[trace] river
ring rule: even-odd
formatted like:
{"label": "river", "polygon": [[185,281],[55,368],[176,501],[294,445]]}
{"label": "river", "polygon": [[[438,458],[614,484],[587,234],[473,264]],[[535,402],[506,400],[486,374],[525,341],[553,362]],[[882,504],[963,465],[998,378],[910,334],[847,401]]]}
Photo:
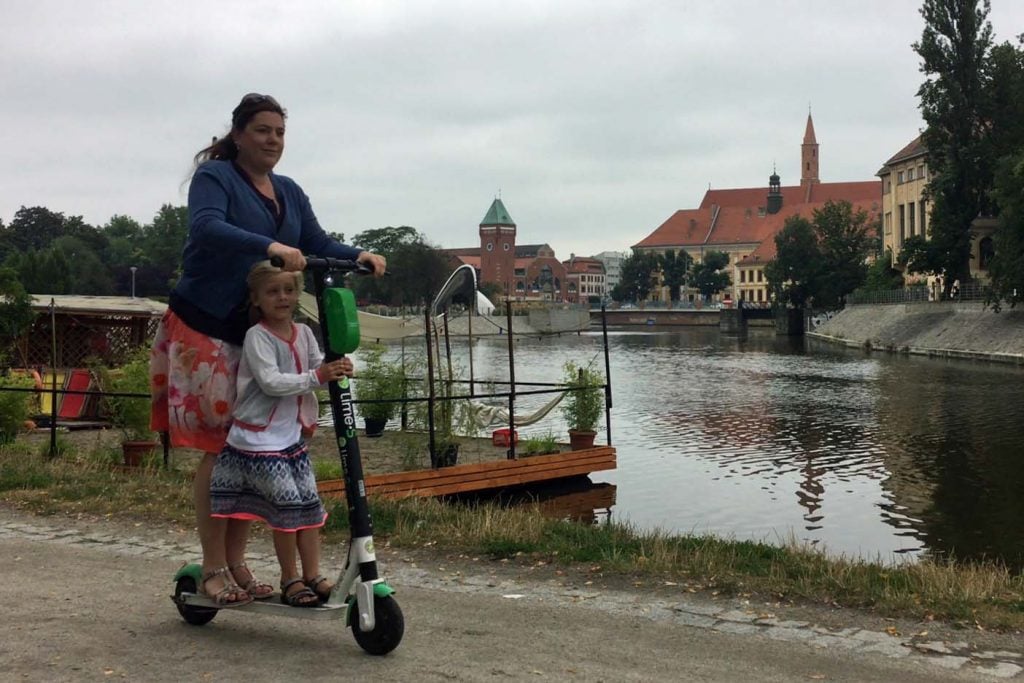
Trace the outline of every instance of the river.
{"label": "river", "polygon": [[[998,558],[1017,568],[1024,565],[1024,440],[1024,372],[1012,366],[866,353],[808,340],[779,337],[769,330],[752,329],[744,340],[722,335],[715,329],[693,327],[659,331],[612,331],[609,335],[613,395],[612,440],[618,454],[618,469],[592,475],[594,481],[615,484],[617,498],[609,517],[642,528],[780,543],[794,541],[819,547],[829,553],[890,562],[921,557]],[[515,339],[516,382],[556,382],[567,359],[604,365],[599,333]],[[473,358],[476,377],[508,378],[507,337],[474,339]],[[551,431],[562,437],[566,430],[556,409],[546,420],[522,430],[521,437]],[[462,368],[469,367],[465,340],[454,346]],[[548,397],[529,397],[516,410],[525,413]]]}

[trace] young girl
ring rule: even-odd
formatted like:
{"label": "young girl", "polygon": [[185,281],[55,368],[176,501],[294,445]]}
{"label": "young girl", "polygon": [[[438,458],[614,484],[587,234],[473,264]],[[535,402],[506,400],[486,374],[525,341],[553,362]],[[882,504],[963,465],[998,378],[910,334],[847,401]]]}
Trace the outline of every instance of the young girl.
{"label": "young girl", "polygon": [[[292,322],[301,289],[301,272],[285,272],[264,260],[253,267],[247,279],[251,300],[261,316],[259,322],[246,332],[238,374],[236,403],[226,444],[217,459],[211,478],[211,516],[215,523],[226,524],[228,519],[263,520],[273,531],[274,546],[281,569],[281,601],[292,606],[313,608],[329,597],[332,586],[319,572],[319,530],[328,515],[320,502],[303,437],[313,434],[319,411],[314,389],[327,382],[352,374],[352,362],[345,358],[322,365],[323,356],[309,326]],[[296,550],[301,560],[302,574],[296,568]]]}

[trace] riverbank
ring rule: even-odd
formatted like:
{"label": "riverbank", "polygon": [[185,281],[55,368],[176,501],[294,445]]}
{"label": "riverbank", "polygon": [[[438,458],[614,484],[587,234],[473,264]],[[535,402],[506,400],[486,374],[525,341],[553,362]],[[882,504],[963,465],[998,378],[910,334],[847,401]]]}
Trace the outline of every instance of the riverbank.
{"label": "riverbank", "polygon": [[889,352],[937,357],[970,359],[1024,365],[1024,310],[1003,310],[997,314],[980,302],[919,302],[887,305],[850,305],[813,331],[806,333],[808,337],[871,351],[882,350]]}
{"label": "riverbank", "polygon": [[[849,558],[833,558],[804,546],[780,547],[754,542],[640,531],[627,523],[613,521],[598,525],[585,525],[543,516],[538,506],[511,508],[447,504],[431,499],[409,499],[401,501],[373,500],[371,504],[376,531],[383,548],[436,551],[580,574],[588,579],[682,587],[686,592],[777,601],[793,605],[830,605],[861,610],[876,617],[946,622],[954,626],[1012,631],[1024,628],[1024,578],[992,562],[942,564],[926,561],[893,567]],[[0,446],[0,502],[19,512],[61,517],[117,519],[136,526],[169,525],[185,530],[193,529],[190,471],[183,469],[164,470],[157,467],[126,472],[110,467],[109,458],[74,451],[52,460],[25,444]],[[325,532],[330,543],[342,543],[348,534],[345,505],[329,502],[330,514]],[[265,539],[265,530],[255,534]]]}

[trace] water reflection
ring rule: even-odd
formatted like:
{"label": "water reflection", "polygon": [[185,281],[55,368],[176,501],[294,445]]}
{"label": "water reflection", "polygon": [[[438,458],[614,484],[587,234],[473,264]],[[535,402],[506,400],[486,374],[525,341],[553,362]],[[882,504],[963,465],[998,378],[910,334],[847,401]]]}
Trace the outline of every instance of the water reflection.
{"label": "water reflection", "polygon": [[[1020,414],[1024,393],[1023,370],[1008,366],[874,354],[776,335],[753,328],[745,338],[723,336],[715,329],[689,328],[658,330],[612,332],[613,437],[618,453],[618,470],[593,475],[595,481],[615,484],[615,515],[645,529],[705,533],[771,542],[799,541],[834,553],[890,561],[922,555],[1001,558],[1015,567],[1024,566],[1024,498],[1019,495],[1024,479],[1024,423]],[[566,360],[604,365],[598,335],[516,339],[516,380],[550,382]],[[507,379],[507,338],[475,339],[474,355],[478,377]],[[524,431],[524,436],[566,432],[557,410],[548,419]],[[531,411],[545,399],[524,396],[516,410]]]}
{"label": "water reflection", "polygon": [[495,503],[506,506],[527,505],[536,505],[545,516],[591,525],[606,522],[611,518],[611,511],[615,503],[617,486],[609,483],[593,483],[589,477],[576,477],[560,481],[511,487],[494,492],[480,492],[450,496],[452,500],[465,504]]}

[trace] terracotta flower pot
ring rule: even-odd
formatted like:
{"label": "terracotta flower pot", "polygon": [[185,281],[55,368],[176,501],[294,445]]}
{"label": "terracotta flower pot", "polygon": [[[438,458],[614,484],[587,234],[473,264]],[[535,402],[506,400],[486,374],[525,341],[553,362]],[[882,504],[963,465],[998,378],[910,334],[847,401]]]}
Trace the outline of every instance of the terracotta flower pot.
{"label": "terracotta flower pot", "polygon": [[572,450],[577,450],[588,449],[593,447],[596,435],[596,431],[583,431],[569,430],[570,444]]}
{"label": "terracotta flower pot", "polygon": [[122,444],[123,460],[125,465],[135,467],[139,466],[145,456],[151,454],[159,443],[155,441],[124,441]]}

